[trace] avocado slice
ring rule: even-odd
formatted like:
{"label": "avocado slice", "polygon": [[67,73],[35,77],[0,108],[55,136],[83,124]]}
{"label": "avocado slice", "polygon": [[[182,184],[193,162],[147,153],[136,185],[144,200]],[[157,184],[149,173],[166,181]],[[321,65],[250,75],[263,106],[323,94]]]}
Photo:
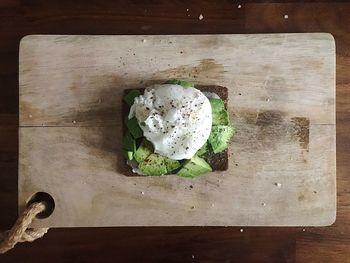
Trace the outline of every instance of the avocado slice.
{"label": "avocado slice", "polygon": [[208,163],[202,158],[195,155],[192,159],[188,160],[183,167],[179,170],[177,174],[178,176],[187,177],[195,177],[212,171],[212,169]]}
{"label": "avocado slice", "polygon": [[170,159],[171,158],[165,158],[165,164],[167,169],[167,173],[170,173],[177,169],[181,167],[181,163],[179,161]]}
{"label": "avocado slice", "polygon": [[220,112],[213,112],[212,115],[212,125],[229,125],[229,116],[227,111],[223,110]]}
{"label": "avocado slice", "polygon": [[143,136],[143,132],[139,125],[137,120],[136,117],[132,117],[134,118],[128,119],[126,121],[126,125],[129,131],[135,139],[141,138]]}
{"label": "avocado slice", "polygon": [[194,84],[191,82],[183,80],[171,79],[173,80],[169,80],[164,83],[167,84],[172,84],[179,85],[185,88],[192,87],[194,87]]}
{"label": "avocado slice", "polygon": [[138,169],[139,168],[145,175],[152,176],[159,176],[163,175],[167,173],[167,168],[165,160],[165,157],[155,153],[153,153],[147,157],[143,162],[139,163]]}
{"label": "avocado slice", "polygon": [[208,140],[211,146],[214,153],[218,153],[223,151],[228,148],[228,144],[231,138],[234,134],[235,133],[235,129],[233,127],[224,125],[218,125],[216,126],[212,126],[212,130]]}
{"label": "avocado slice", "polygon": [[229,116],[227,111],[225,110],[224,105],[224,101],[220,99],[212,98],[210,99],[209,99],[212,109],[212,125],[229,125]]}
{"label": "avocado slice", "polygon": [[135,141],[130,133],[131,132],[126,132],[123,138],[122,142],[122,146],[123,150],[133,152],[137,151],[136,150],[136,141]]}
{"label": "avocado slice", "polygon": [[136,142],[133,138],[129,132],[127,132],[124,136],[122,142],[122,148],[123,156],[128,160],[132,160],[133,158],[134,153],[136,150]]}
{"label": "avocado slice", "polygon": [[225,110],[224,105],[224,101],[220,99],[212,98],[209,99],[211,105],[212,111],[213,112],[217,113],[222,111]]}
{"label": "avocado slice", "polygon": [[140,145],[136,151],[134,155],[134,159],[139,163],[143,162],[146,158],[154,152],[152,143],[145,139],[143,139]]}
{"label": "avocado slice", "polygon": [[135,98],[141,95],[141,92],[138,90],[132,90],[123,98],[127,105],[130,107],[133,105],[134,101]]}
{"label": "avocado slice", "polygon": [[128,160],[133,160],[134,154],[132,151],[128,151],[124,149],[123,150],[123,156]]}
{"label": "avocado slice", "polygon": [[201,157],[206,154],[209,150],[209,146],[208,141],[197,151],[196,155],[200,157]]}

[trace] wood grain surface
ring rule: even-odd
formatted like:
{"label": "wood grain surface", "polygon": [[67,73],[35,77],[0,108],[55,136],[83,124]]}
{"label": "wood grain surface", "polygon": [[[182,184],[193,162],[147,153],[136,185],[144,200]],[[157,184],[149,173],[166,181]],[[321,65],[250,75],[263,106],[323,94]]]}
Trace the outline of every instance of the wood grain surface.
{"label": "wood grain surface", "polygon": [[[19,207],[24,208],[27,201],[37,192],[46,192],[54,196],[56,207],[54,213],[49,218],[36,220],[33,225],[46,227],[159,226],[323,226],[334,223],[336,212],[335,157],[335,43],[331,34],[271,34],[128,36],[29,35],[20,42],[19,73]],[[197,84],[217,84],[228,88],[228,112],[237,132],[229,150],[229,169],[225,172],[214,172],[207,176],[191,179],[174,176],[154,177],[126,177],[123,173],[124,166],[121,151],[122,126],[121,99],[124,90],[146,86],[153,82],[160,83],[172,78],[187,79]]]}
{"label": "wood grain surface", "polygon": [[[101,228],[57,229],[52,230],[42,239],[31,244],[21,244],[8,254],[0,256],[0,262],[198,262],[349,262],[350,254],[350,195],[349,186],[350,130],[349,107],[350,95],[349,55],[350,41],[350,4],[338,2],[290,1],[290,3],[261,3],[264,1],[241,3],[241,9],[235,2],[225,1],[212,3],[208,1],[203,2],[135,1],[128,3],[124,1],[87,2],[55,1],[20,1],[6,0],[0,2],[0,86],[1,90],[0,103],[0,116],[1,122],[0,135],[0,212],[0,228],[7,229],[12,225],[17,217],[18,105],[18,53],[19,41],[24,35],[37,33],[48,34],[159,34],[190,33],[257,33],[280,32],[330,32],[335,37],[337,48],[337,186],[338,193],[337,212],[337,220],[333,226],[320,228],[244,228],[243,233],[237,227],[221,228],[182,227],[178,228]],[[204,20],[197,19],[202,12]]]}

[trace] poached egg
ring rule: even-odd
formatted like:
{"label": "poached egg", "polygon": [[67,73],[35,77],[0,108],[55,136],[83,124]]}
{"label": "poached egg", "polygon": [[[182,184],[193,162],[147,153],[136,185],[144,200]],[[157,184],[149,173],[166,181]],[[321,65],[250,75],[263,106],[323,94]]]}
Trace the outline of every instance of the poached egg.
{"label": "poached egg", "polygon": [[130,110],[128,118],[136,117],[145,137],[153,144],[155,152],[159,154],[175,160],[191,159],[195,154],[205,143],[209,137],[211,131],[212,121],[212,112],[210,103],[207,97],[200,91],[192,87],[185,88],[179,85],[169,84],[162,84],[160,85],[154,85],[146,88],[144,94],[136,97]]}

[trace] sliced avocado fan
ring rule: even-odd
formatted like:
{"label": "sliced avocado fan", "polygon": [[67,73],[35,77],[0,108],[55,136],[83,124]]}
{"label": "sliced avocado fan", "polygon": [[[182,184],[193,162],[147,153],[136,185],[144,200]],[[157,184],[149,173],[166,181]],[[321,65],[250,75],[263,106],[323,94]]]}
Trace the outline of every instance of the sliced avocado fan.
{"label": "sliced avocado fan", "polygon": [[206,154],[209,150],[209,147],[208,140],[196,153],[197,156],[201,157]]}
{"label": "sliced avocado fan", "polygon": [[133,159],[133,155],[136,150],[136,142],[130,133],[131,132],[126,132],[126,133],[123,138],[122,143],[122,149],[124,157],[128,160],[132,160]]}
{"label": "sliced avocado fan", "polygon": [[152,143],[145,139],[143,139],[140,145],[136,151],[134,155],[134,159],[139,163],[143,162],[146,158],[154,152]]}
{"label": "sliced avocado fan", "polygon": [[184,165],[178,172],[177,174],[178,176],[187,177],[195,177],[212,171],[212,169],[208,163],[202,158],[195,155],[192,159],[188,160]]}
{"label": "sliced avocado fan", "polygon": [[152,153],[145,159],[141,162],[140,162],[138,167],[145,175],[152,176],[160,176],[171,172],[174,170],[178,169],[181,165],[179,161],[170,159],[168,158],[155,153]]}
{"label": "sliced avocado fan", "polygon": [[163,175],[167,173],[167,170],[166,165],[164,159],[166,158],[162,156],[155,153],[150,154],[145,160],[140,163],[139,164],[138,168],[146,175],[151,176],[159,176]]}
{"label": "sliced avocado fan", "polygon": [[133,105],[134,101],[135,98],[141,95],[141,92],[138,90],[132,90],[123,98],[127,105],[130,107]]}
{"label": "sliced avocado fan", "polygon": [[139,163],[139,169],[146,175],[152,176],[157,176],[172,172],[177,169],[181,167],[181,163],[177,160],[173,160],[164,156],[154,153],[153,145],[148,140],[144,139],[136,151],[134,155],[134,159]]}
{"label": "sliced avocado fan", "polygon": [[134,118],[128,119],[126,121],[126,125],[129,131],[135,139],[137,139],[143,137],[143,132],[139,125],[136,117],[132,117]]}
{"label": "sliced avocado fan", "polygon": [[169,80],[164,83],[167,84],[172,84],[179,85],[185,88],[192,87],[194,87],[194,84],[191,82],[183,80],[171,79],[173,80]]}
{"label": "sliced avocado fan", "polygon": [[225,109],[223,100],[219,99],[218,99],[213,98],[209,99],[212,109],[212,125],[229,125],[229,117],[228,113]]}
{"label": "sliced avocado fan", "polygon": [[231,138],[234,134],[235,133],[235,129],[233,127],[229,126],[222,125],[212,126],[212,130],[208,140],[211,146],[214,153],[218,153],[223,151],[228,148],[228,144]]}

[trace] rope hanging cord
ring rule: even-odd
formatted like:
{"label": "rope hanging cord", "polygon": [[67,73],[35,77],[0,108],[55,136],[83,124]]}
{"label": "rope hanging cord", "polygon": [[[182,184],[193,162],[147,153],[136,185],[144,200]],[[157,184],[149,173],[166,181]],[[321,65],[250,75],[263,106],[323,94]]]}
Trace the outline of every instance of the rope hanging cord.
{"label": "rope hanging cord", "polygon": [[3,239],[0,238],[0,255],[8,251],[13,248],[19,242],[31,242],[35,240],[44,236],[47,232],[49,228],[37,228],[39,229],[29,228],[29,227],[36,216],[45,210],[45,205],[42,201],[38,203],[32,203],[22,214],[17,220],[14,226],[8,231],[4,235]]}

